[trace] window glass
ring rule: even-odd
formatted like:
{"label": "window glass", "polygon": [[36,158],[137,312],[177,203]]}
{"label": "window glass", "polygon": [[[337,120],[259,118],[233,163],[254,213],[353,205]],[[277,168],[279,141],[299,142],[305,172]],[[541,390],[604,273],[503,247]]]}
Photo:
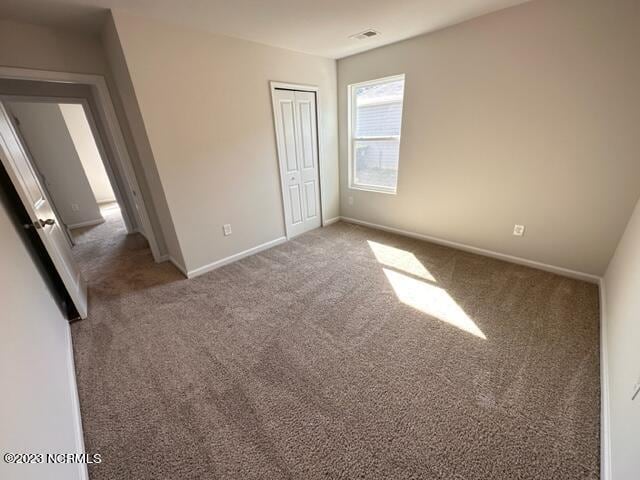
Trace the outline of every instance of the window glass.
{"label": "window glass", "polygon": [[404,75],[391,78],[351,85],[351,132],[350,145],[351,177],[350,182],[352,188],[361,188],[395,193],[397,184],[404,85]]}

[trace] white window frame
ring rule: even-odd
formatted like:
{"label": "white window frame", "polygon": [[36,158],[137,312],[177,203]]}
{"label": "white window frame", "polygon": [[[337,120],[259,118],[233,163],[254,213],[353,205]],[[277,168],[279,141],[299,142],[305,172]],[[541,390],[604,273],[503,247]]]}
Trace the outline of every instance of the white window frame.
{"label": "white window frame", "polygon": [[[394,81],[401,80],[405,81],[405,73],[371,80],[348,85],[347,89],[348,101],[348,181],[349,189],[380,193],[392,194],[393,195],[397,194],[397,182],[395,188],[372,185],[355,184],[354,179],[354,152],[356,141],[380,141],[397,140],[400,146],[401,135],[393,136],[354,137],[353,132],[355,128],[356,114],[354,89],[365,86]],[[398,153],[398,175],[400,167],[400,153]],[[404,109],[404,89],[402,101]],[[401,121],[400,129],[402,129],[402,119]]]}

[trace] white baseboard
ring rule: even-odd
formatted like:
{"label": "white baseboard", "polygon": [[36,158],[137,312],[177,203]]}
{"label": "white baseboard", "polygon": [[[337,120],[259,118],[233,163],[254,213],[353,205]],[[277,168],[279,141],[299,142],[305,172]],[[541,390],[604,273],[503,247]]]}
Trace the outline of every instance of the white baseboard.
{"label": "white baseboard", "polygon": [[[76,380],[76,375],[74,357],[72,339],[70,325],[67,325],[66,333],[68,349],[67,347],[68,362],[67,360],[69,385],[74,417],[75,442],[76,444],[75,449],[77,453],[85,453],[85,449],[82,424],[81,412]],[[79,480],[88,480],[88,470],[87,465],[79,462],[78,467],[79,470],[78,475]]]}
{"label": "white baseboard", "polygon": [[608,361],[607,332],[606,297],[606,291],[604,278],[601,278],[599,283],[600,301],[600,368],[601,392],[601,480],[612,480],[611,463],[610,422],[609,378]]}
{"label": "white baseboard", "polygon": [[67,228],[72,229],[97,225],[101,224],[105,222],[105,219],[101,217],[100,219],[95,219],[83,222],[81,222],[73,224],[69,224],[68,223]]}
{"label": "white baseboard", "polygon": [[328,226],[337,222],[341,220],[341,217],[339,216],[324,220],[323,221],[323,226]]}
{"label": "white baseboard", "polygon": [[339,217],[346,222],[364,226],[430,242],[473,253],[493,258],[546,271],[560,275],[597,284],[600,282],[600,277],[595,275],[546,264],[539,262],[505,254],[439,238],[376,224],[348,217]]}
{"label": "white baseboard", "polygon": [[[276,246],[287,241],[286,237],[280,237],[273,240],[222,259],[192,270],[187,271],[185,275],[189,278],[193,278],[211,271],[233,262]],[[183,270],[176,265],[181,271]]]}

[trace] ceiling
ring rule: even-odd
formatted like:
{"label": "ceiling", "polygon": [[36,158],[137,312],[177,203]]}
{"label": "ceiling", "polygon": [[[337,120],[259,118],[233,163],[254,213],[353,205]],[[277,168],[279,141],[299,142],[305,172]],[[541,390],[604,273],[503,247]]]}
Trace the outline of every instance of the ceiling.
{"label": "ceiling", "polygon": [[[0,0],[0,18],[87,31],[99,31],[107,9],[118,8],[141,16],[279,47],[332,58],[340,58],[442,28],[478,16],[527,1],[522,0],[133,0]],[[382,33],[377,37],[357,41],[348,37],[370,28]]]}

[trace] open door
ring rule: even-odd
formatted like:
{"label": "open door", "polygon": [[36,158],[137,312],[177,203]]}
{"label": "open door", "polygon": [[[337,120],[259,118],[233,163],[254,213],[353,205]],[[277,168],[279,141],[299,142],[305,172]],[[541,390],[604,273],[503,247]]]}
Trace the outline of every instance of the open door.
{"label": "open door", "polygon": [[0,159],[5,167],[26,209],[32,222],[24,227],[36,229],[56,268],[81,318],[86,318],[88,313],[87,286],[78,267],[73,259],[70,248],[61,229],[61,224],[56,216],[30,163],[17,134],[12,125],[4,105],[0,102]]}

